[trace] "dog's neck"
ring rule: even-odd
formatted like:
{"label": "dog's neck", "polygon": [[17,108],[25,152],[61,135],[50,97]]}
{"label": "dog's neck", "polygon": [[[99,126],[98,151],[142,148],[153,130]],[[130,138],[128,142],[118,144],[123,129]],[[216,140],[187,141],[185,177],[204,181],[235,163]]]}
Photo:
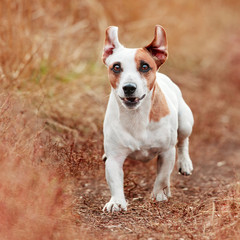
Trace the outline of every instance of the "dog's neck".
{"label": "dog's neck", "polygon": [[[128,109],[123,106],[121,102],[117,99],[118,107],[118,114],[121,125],[130,133],[134,133],[134,135],[146,128],[150,121],[150,117],[149,119],[152,104],[153,94],[153,88],[146,96],[144,100],[141,104],[137,109]],[[116,98],[118,97],[115,95]]]}

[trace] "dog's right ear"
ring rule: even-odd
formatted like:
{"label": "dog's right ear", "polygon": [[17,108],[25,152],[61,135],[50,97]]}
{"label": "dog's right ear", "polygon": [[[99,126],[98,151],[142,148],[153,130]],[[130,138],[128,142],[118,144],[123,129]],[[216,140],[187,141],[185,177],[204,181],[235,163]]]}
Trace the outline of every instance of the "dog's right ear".
{"label": "dog's right ear", "polygon": [[166,33],[163,27],[159,25],[156,25],[155,28],[155,35],[153,40],[149,45],[144,48],[149,51],[149,52],[152,56],[153,57],[158,68],[165,62],[168,56],[167,44]]}
{"label": "dog's right ear", "polygon": [[106,63],[106,59],[113,53],[114,49],[116,49],[120,47],[123,47],[120,43],[118,39],[118,27],[114,26],[111,26],[107,28],[106,31],[105,43],[103,51],[102,59],[105,65]]}

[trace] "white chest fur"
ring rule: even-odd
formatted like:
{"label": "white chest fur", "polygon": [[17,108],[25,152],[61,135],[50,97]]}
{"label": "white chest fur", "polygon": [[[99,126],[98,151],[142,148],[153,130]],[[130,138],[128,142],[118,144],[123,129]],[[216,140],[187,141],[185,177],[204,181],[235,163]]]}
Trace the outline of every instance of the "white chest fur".
{"label": "white chest fur", "polygon": [[[153,124],[149,124],[149,126],[145,129],[140,130],[137,137],[132,136],[131,142],[133,147],[131,150],[131,153],[127,156],[130,158],[136,160],[144,161],[148,161],[152,159],[158,154],[162,152],[167,150],[172,143],[173,142],[175,142],[171,133],[172,132],[171,128],[169,124],[163,123],[169,121],[166,119],[162,119],[162,123],[159,123],[157,128],[156,130],[156,126],[150,126]],[[150,129],[153,128],[155,129]]]}

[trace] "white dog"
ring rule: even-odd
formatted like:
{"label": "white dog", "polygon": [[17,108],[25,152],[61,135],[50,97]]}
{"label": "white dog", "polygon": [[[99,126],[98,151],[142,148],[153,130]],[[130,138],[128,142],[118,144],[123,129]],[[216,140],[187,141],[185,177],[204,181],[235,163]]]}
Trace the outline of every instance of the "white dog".
{"label": "white dog", "polygon": [[126,158],[134,159],[144,161],[149,161],[158,155],[157,164],[157,176],[153,187],[152,198],[158,201],[164,201],[171,196],[170,187],[170,175],[174,167],[176,155],[176,146],[177,144],[179,172],[184,175],[190,175],[193,169],[192,162],[189,156],[189,137],[191,133],[194,122],[192,112],[183,99],[180,89],[166,76],[157,72],[159,68],[165,61],[168,56],[166,35],[164,29],[158,25],[155,28],[155,36],[152,42],[147,46],[143,48],[134,49],[126,48],[118,42],[118,28],[113,26],[107,28],[105,43],[103,54],[103,61],[108,68],[108,74],[111,86],[111,92],[106,112],[104,123],[104,147],[105,153],[103,157],[105,159],[106,177],[111,193],[111,199],[103,209],[111,212],[123,210],[127,210],[127,204],[124,193],[123,184],[124,173],[123,172],[123,165]]}

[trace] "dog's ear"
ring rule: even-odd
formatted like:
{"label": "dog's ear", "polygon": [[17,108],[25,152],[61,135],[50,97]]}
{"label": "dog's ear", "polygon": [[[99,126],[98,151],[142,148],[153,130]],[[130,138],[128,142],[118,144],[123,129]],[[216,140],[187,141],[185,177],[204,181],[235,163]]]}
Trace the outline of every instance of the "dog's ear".
{"label": "dog's ear", "polygon": [[113,53],[114,49],[116,49],[120,47],[123,47],[120,43],[118,39],[118,27],[114,26],[111,26],[106,29],[106,34],[104,47],[103,52],[102,59],[104,63],[106,63],[106,59]]}
{"label": "dog's ear", "polygon": [[168,55],[167,46],[167,42],[165,30],[160,25],[156,25],[155,28],[155,36],[153,40],[149,45],[145,47],[153,57],[156,63],[158,68],[166,61]]}

